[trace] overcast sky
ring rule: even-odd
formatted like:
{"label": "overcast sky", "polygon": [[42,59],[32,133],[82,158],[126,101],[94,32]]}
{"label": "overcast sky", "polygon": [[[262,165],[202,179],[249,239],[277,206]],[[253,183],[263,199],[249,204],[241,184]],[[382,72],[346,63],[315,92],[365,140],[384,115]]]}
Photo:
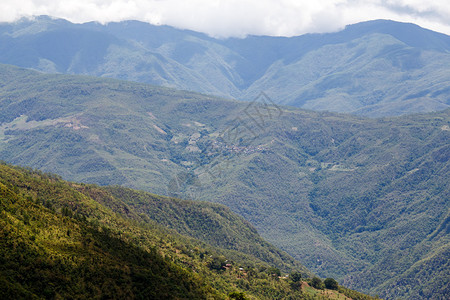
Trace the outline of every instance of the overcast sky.
{"label": "overcast sky", "polygon": [[23,16],[46,15],[63,18],[79,23],[89,21],[98,21],[102,23],[132,19],[146,21],[155,24],[162,24],[204,32],[215,37],[244,36],[248,34],[293,36],[305,33],[338,31],[346,25],[373,19],[390,19],[398,21],[415,23],[423,27],[448,34],[450,34],[450,0],[444,0],[0,0],[0,21],[13,21]]}

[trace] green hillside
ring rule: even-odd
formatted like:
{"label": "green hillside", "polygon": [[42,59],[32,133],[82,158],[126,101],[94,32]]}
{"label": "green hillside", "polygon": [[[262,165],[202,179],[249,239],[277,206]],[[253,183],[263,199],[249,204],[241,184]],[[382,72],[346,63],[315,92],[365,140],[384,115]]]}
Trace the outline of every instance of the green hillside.
{"label": "green hillside", "polygon": [[[389,298],[419,295],[429,298],[448,294],[447,270],[445,260],[449,248],[448,237],[449,185],[449,159],[450,111],[380,119],[367,119],[346,115],[314,112],[270,105],[270,100],[261,95],[259,103],[242,103],[181,91],[130,82],[64,75],[48,75],[3,65],[0,74],[0,158],[8,162],[59,174],[65,179],[104,185],[119,185],[160,194],[224,204],[255,226],[261,236],[297,259],[312,271],[323,277],[333,277],[350,287]],[[238,238],[229,235],[247,223],[240,218],[236,227],[233,217],[217,228],[219,238],[207,234],[194,217],[164,224],[164,218],[158,216],[163,208],[167,216],[196,214],[211,217],[210,227],[223,218],[224,208],[203,209],[204,202],[185,210],[181,205],[173,208],[175,201],[164,200],[161,207],[151,206],[152,195],[110,187],[108,193],[119,196],[139,214],[154,214],[152,219],[191,237],[205,240],[214,245],[242,251],[277,265],[283,255],[258,256],[261,247],[269,250],[270,246],[250,247],[245,244],[245,237],[254,235],[253,231],[246,231]],[[418,269],[428,270],[425,277]]]}
{"label": "green hillside", "polygon": [[[77,184],[63,181],[57,176],[36,171],[17,168],[2,164],[0,168],[0,266],[0,298],[5,299],[104,299],[233,299],[240,295],[248,299],[330,299],[347,295],[357,295],[358,299],[373,299],[368,296],[346,289],[301,288],[302,280],[312,283],[309,272],[287,255],[282,255],[283,278],[271,274],[280,272],[276,264],[269,264],[251,255],[212,246],[197,239],[188,238],[151,220],[152,213],[140,214],[118,196],[114,196],[106,189],[91,185]],[[173,201],[172,210],[181,205],[185,210],[191,205],[194,212],[198,204],[152,195],[151,202],[162,207],[169,201]],[[203,209],[220,209],[225,212],[224,219],[240,219],[219,205],[209,207],[205,202]],[[125,195],[138,192],[115,187],[114,192]],[[254,233],[255,241],[247,237],[247,244],[258,243],[267,244]],[[288,269],[301,277],[283,277]],[[242,232],[255,230],[249,226],[243,226]],[[281,253],[272,246],[270,254]],[[209,217],[195,219],[210,222]],[[166,215],[166,222],[174,217]],[[207,230],[213,235],[213,228]],[[159,212],[166,212],[166,207]]]}
{"label": "green hillside", "polygon": [[[151,231],[138,226],[133,226],[123,219],[81,194],[56,177],[33,172],[26,172],[1,165],[1,212],[0,249],[1,253],[0,282],[2,299],[48,299],[75,298],[79,299],[106,298],[186,299],[201,299],[211,295],[220,296],[214,289],[198,275],[182,268],[163,256],[150,242],[161,234],[155,230]],[[141,245],[132,240],[142,238]]]}
{"label": "green hillside", "polygon": [[[297,269],[309,275],[308,271],[291,257],[279,250],[262,239],[252,225],[251,225],[241,217],[231,212],[228,208],[220,205],[204,202],[195,202],[170,198],[165,198],[144,192],[128,189],[121,187],[108,187],[107,190],[115,197],[119,198],[135,211],[147,217],[164,226],[175,230],[179,233],[185,235],[198,239],[216,247],[237,251],[248,254],[278,267],[282,270],[286,270]],[[104,204],[108,206],[108,201]]]}

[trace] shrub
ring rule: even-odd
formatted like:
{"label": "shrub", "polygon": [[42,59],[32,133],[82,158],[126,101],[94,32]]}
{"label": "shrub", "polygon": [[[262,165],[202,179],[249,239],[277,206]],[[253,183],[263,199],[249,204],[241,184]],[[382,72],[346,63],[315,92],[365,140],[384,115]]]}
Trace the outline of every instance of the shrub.
{"label": "shrub", "polygon": [[311,281],[311,286],[317,289],[324,289],[324,285],[321,279],[317,277],[313,277]]}

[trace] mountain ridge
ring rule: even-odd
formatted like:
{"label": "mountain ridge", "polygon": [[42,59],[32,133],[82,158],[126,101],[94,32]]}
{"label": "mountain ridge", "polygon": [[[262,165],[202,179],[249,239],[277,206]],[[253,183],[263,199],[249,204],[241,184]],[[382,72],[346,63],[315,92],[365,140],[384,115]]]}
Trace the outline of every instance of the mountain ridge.
{"label": "mountain ridge", "polygon": [[346,112],[375,117],[442,110],[449,106],[448,92],[450,57],[450,36],[425,29],[413,24],[382,20],[369,21],[348,26],[343,30],[335,33],[311,34],[288,38],[284,37],[250,36],[243,38],[215,39],[201,33],[164,26],[157,26],[137,21],[126,21],[104,25],[93,22],[81,24],[73,24],[64,20],[43,17],[33,20],[23,20],[14,24],[4,23],[0,25],[0,62],[52,73],[82,74],[131,80],[243,100],[251,100],[264,90],[275,102],[309,109]]}

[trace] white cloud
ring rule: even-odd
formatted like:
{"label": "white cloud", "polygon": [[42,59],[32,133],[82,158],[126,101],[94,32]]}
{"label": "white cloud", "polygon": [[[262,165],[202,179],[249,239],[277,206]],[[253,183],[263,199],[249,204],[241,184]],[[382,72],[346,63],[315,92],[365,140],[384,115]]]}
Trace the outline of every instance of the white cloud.
{"label": "white cloud", "polygon": [[328,32],[342,29],[345,25],[362,21],[374,19],[390,19],[406,22],[411,22],[430,29],[450,34],[450,2],[446,0],[325,0],[318,1],[304,0],[149,0],[68,0],[61,1],[46,0],[0,0],[0,21],[13,21],[23,16],[40,15],[48,15],[67,19],[73,22],[99,21],[103,23],[131,19],[145,21],[155,24],[165,24],[204,32],[216,37],[243,36],[248,34],[263,35],[276,35],[291,36],[311,32]]}

